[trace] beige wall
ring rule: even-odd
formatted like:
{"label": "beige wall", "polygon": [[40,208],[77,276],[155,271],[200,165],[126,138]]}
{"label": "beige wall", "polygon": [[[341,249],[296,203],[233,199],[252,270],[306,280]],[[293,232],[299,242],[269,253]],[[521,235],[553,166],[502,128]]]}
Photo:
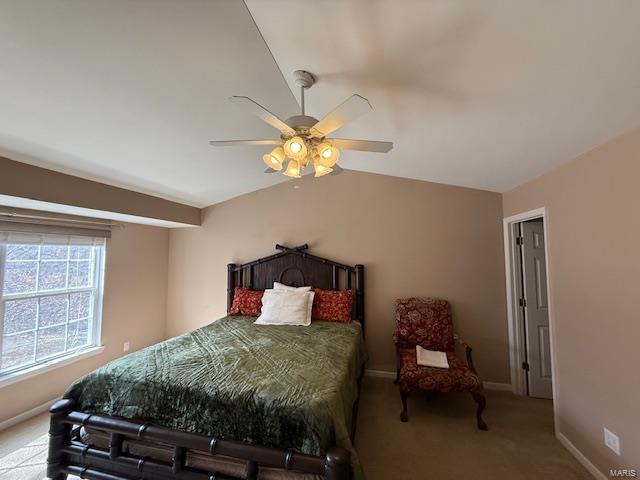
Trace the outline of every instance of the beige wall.
{"label": "beige wall", "polygon": [[444,297],[452,302],[457,330],[473,345],[478,368],[487,381],[509,382],[501,218],[501,196],[495,193],[359,172],[350,171],[338,176],[315,179],[310,176],[255,192],[209,207],[204,211],[201,229],[173,229],[170,234],[169,283],[167,334],[171,336],[204,325],[224,315],[226,306],[226,263],[240,263],[273,253],[276,242],[293,246],[309,242],[311,252],[346,263],[365,265],[367,345],[371,358],[368,369],[394,370],[394,353],[391,337],[394,321],[394,299],[405,295]]}
{"label": "beige wall", "polygon": [[148,195],[35,166],[0,157],[0,194],[70,206],[79,207],[106,212],[111,212],[194,225],[200,225],[200,209]]}
{"label": "beige wall", "polygon": [[[559,430],[607,476],[609,468],[640,468],[640,261],[639,246],[640,238],[640,129],[611,141],[558,169],[503,195],[503,215],[507,216],[545,206],[547,211],[549,278],[555,330],[555,354],[557,371]],[[620,436],[622,455],[618,457],[603,445],[603,430],[605,426]]]}
{"label": "beige wall", "polygon": [[4,421],[61,395],[68,385],[76,379],[110,360],[123,355],[123,343],[130,340],[132,351],[165,339],[165,330],[167,281],[168,229],[130,224],[125,224],[123,228],[114,229],[112,238],[107,242],[102,329],[102,339],[106,348],[101,354],[25,380],[0,388],[0,422]]}

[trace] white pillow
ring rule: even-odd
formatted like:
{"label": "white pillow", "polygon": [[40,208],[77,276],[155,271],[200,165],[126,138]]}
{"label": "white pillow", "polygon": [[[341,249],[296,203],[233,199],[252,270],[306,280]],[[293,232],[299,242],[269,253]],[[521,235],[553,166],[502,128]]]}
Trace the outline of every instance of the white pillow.
{"label": "white pillow", "polygon": [[311,324],[311,313],[315,292],[301,292],[278,289],[266,289],[262,298],[262,305],[261,314],[254,323],[260,325],[298,325],[307,326]]}
{"label": "white pillow", "polygon": [[274,282],[273,287],[273,289],[278,290],[296,291],[299,292],[308,292],[311,290],[311,286],[293,287],[282,284],[278,282]]}

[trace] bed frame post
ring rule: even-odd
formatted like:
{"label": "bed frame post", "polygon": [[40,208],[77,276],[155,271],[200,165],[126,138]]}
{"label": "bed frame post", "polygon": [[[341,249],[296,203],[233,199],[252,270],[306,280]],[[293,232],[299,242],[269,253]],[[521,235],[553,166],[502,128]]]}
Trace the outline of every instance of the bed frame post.
{"label": "bed frame post", "polygon": [[74,401],[69,399],[62,399],[54,403],[50,409],[49,447],[48,451],[46,472],[47,478],[54,480],[66,480],[67,474],[61,472],[64,465],[65,455],[62,451],[65,446],[70,441],[71,429],[71,425],[62,421],[73,409],[74,405]]}
{"label": "bed frame post", "polygon": [[364,336],[364,265],[358,263],[355,267],[355,273],[356,303],[356,319],[360,321],[363,331]]}
{"label": "bed frame post", "polygon": [[227,314],[231,309],[233,301],[234,291],[236,284],[236,264],[231,263],[227,265]]}
{"label": "bed frame post", "polygon": [[351,471],[351,455],[346,449],[339,447],[333,447],[328,450],[325,459],[325,468],[324,475],[326,480],[348,480],[352,478]]}

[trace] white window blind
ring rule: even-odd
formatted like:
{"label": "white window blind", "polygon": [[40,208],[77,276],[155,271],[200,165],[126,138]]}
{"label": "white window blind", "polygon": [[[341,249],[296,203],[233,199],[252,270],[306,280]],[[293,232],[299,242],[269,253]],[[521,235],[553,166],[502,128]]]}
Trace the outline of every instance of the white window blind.
{"label": "white window blind", "polygon": [[32,367],[58,357],[71,356],[100,343],[100,326],[105,238],[82,235],[69,235],[20,231],[0,231],[0,330],[2,334],[0,344],[0,378]]}
{"label": "white window blind", "polygon": [[72,216],[56,216],[43,212],[38,212],[33,210],[15,209],[8,210],[7,207],[0,207],[0,232],[9,232],[43,234],[51,234],[64,236],[106,238],[111,237],[111,223],[103,220]]}
{"label": "white window blind", "polygon": [[65,235],[38,233],[16,232],[0,231],[0,244],[44,245],[53,245],[104,246],[105,242],[105,238],[99,238],[87,236],[75,235]]}

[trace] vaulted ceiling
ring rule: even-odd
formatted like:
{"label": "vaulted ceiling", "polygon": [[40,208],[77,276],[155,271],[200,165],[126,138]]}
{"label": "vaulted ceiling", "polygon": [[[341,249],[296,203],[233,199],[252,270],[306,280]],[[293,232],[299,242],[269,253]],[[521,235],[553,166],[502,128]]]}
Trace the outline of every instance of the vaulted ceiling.
{"label": "vaulted ceiling", "polygon": [[54,0],[21,2],[0,0],[0,154],[22,161],[199,206],[204,206],[287,179],[281,175],[264,175],[260,158],[265,147],[211,148],[209,139],[268,138],[277,133],[258,119],[248,117],[225,99],[232,95],[248,95],[284,118],[297,112],[297,93],[290,74],[298,68],[312,71],[319,81],[307,94],[307,112],[319,118],[354,92],[370,99],[375,110],[339,131],[341,137],[394,141],[396,147],[387,155],[345,152],[340,161],[347,168],[504,192],[640,124],[640,3],[633,0],[481,1],[344,0],[324,1],[261,0],[161,1],[110,1]]}

